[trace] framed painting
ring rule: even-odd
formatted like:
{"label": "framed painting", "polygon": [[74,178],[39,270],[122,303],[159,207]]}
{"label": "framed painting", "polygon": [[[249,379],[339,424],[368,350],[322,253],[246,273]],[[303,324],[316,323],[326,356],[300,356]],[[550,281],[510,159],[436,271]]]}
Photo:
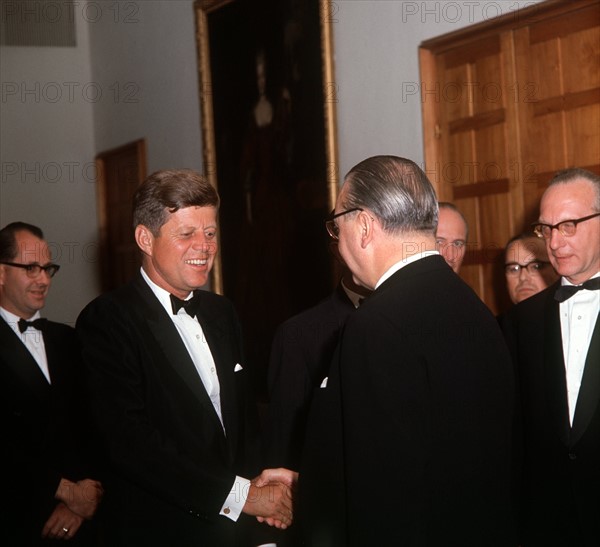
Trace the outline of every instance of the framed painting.
{"label": "framed painting", "polygon": [[197,0],[195,4],[202,125],[204,171],[221,196],[219,236],[220,250],[211,278],[212,290],[227,296],[234,302],[245,331],[247,358],[259,373],[266,371],[271,342],[276,327],[289,317],[315,304],[332,291],[335,273],[323,220],[334,207],[338,185],[336,126],[336,88],[333,74],[332,29],[335,3],[317,0]]}

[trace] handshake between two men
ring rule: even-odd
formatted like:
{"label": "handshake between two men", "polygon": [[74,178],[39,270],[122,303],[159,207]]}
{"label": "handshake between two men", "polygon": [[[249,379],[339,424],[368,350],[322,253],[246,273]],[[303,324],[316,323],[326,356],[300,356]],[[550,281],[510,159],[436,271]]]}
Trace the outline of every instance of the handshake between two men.
{"label": "handshake between two men", "polygon": [[247,498],[243,509],[244,513],[256,517],[258,521],[280,529],[286,529],[293,522],[293,495],[298,479],[298,473],[284,468],[264,469],[261,474],[251,481]]}

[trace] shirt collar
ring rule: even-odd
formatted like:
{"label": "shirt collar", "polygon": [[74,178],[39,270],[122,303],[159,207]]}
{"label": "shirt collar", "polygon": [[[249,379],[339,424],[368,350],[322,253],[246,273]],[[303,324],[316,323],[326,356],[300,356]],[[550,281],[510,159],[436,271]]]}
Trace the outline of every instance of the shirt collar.
{"label": "shirt collar", "polygon": [[[22,318],[10,312],[4,308],[0,306],[0,317],[2,317],[14,331],[20,334],[20,332],[18,329],[18,323]],[[41,317],[40,311],[38,309],[34,315],[26,321],[33,321]]]}
{"label": "shirt collar", "polygon": [[[564,286],[576,286],[567,279],[565,277],[561,277],[561,285]],[[600,276],[600,271],[594,275],[589,278],[590,279],[592,279]],[[578,284],[581,285],[581,284],[582,283]]]}
{"label": "shirt collar", "polygon": [[[140,271],[143,278],[168,314],[172,316],[172,311],[173,309],[170,298],[170,293],[152,281],[141,266]],[[193,296],[193,292],[189,292],[191,293],[184,299],[187,300]]]}
{"label": "shirt collar", "polygon": [[430,251],[419,252],[401,260],[390,267],[381,277],[375,286],[375,290],[376,289],[395,273],[404,267],[423,258],[435,255],[439,255],[439,252],[435,250],[428,250]]}

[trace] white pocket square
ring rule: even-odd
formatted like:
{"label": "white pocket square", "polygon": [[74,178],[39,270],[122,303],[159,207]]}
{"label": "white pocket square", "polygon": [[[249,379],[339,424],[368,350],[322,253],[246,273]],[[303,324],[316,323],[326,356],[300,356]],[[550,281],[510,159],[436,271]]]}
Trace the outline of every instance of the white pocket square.
{"label": "white pocket square", "polygon": [[325,377],[320,385],[320,388],[325,388],[327,387],[328,377]]}
{"label": "white pocket square", "polygon": [[243,368],[239,363],[237,364],[236,364],[234,368],[234,372],[237,372],[243,370]]}

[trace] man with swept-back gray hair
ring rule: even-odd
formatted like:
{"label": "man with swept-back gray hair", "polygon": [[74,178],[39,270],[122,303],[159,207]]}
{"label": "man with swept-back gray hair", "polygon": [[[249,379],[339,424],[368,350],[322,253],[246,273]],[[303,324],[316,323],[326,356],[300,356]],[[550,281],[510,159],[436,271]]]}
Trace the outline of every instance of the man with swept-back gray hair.
{"label": "man with swept-back gray hair", "polygon": [[503,546],[516,545],[510,499],[510,470],[514,385],[509,353],[494,317],[469,287],[450,268],[436,250],[437,196],[425,174],[413,161],[393,156],[378,156],[365,160],[348,172],[334,212],[326,225],[331,236],[339,240],[339,251],[358,282],[374,291],[348,319],[327,380],[314,396],[299,487],[300,516],[308,545],[336,545]]}

